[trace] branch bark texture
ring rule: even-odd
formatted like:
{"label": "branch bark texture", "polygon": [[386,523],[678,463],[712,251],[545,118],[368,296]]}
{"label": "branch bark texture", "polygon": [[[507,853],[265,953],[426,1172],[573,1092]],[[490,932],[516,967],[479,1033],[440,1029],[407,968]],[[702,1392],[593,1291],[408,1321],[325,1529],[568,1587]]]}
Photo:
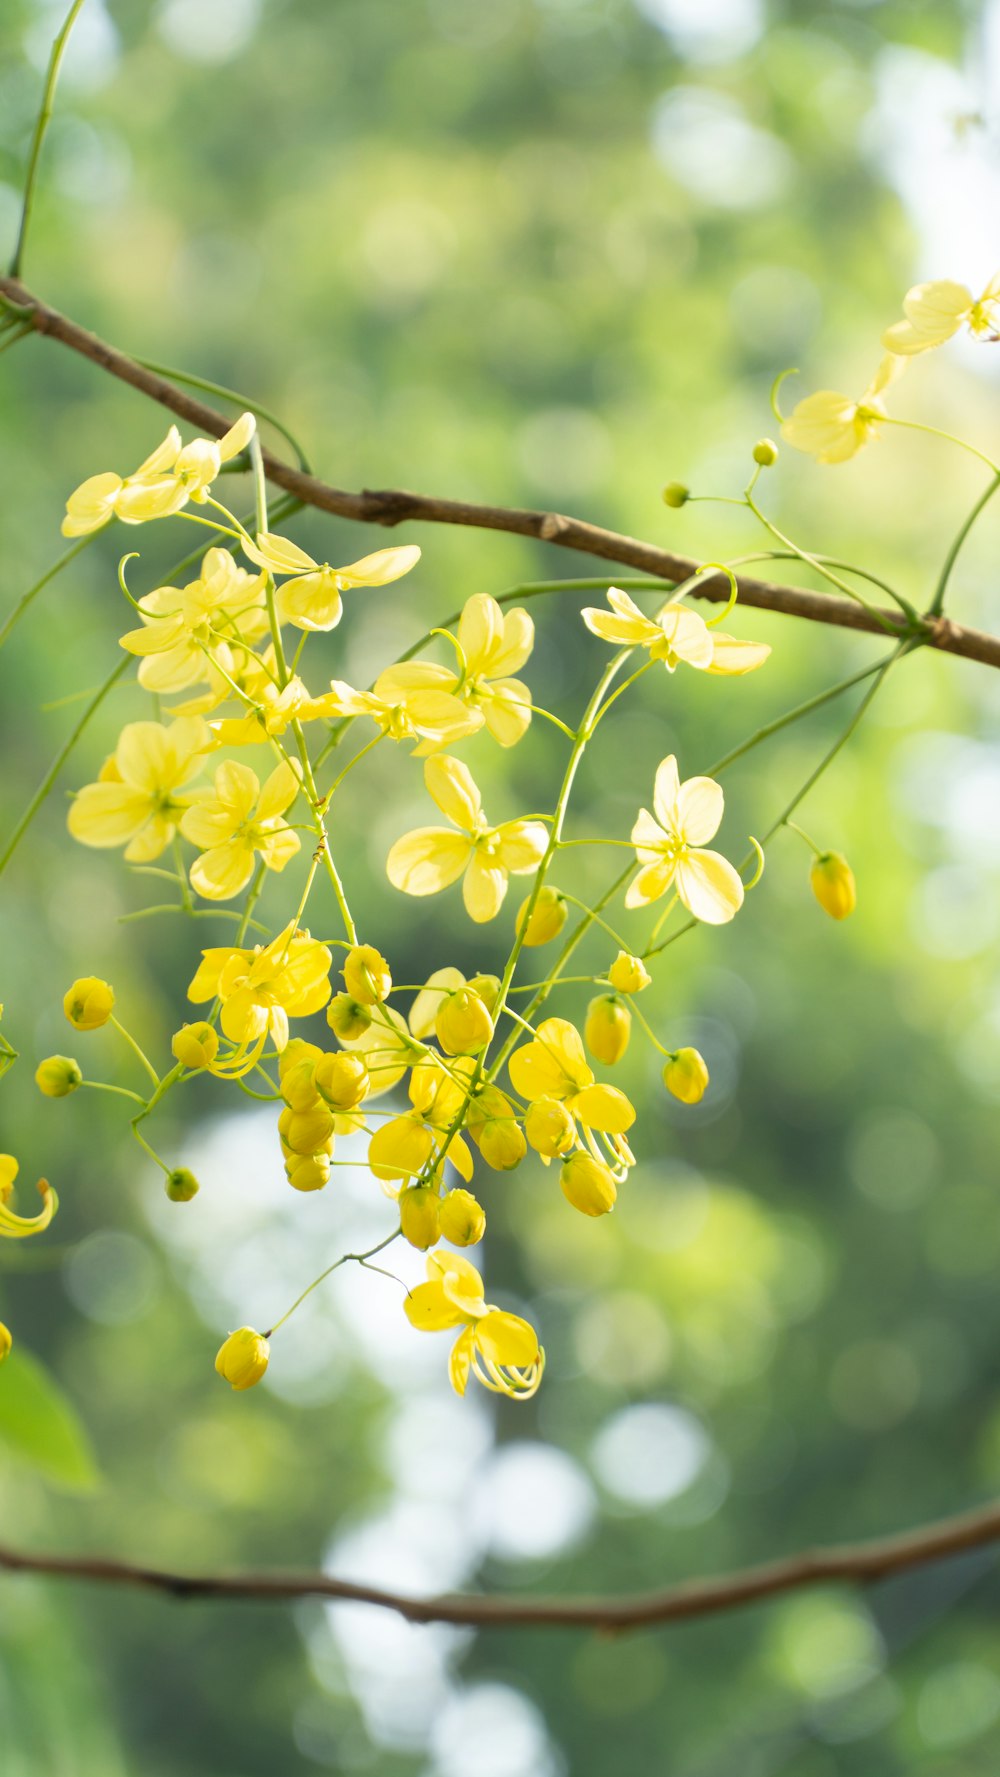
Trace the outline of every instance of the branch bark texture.
{"label": "branch bark texture", "polygon": [[[564,514],[459,501],[394,489],[350,491],[336,488],[265,451],[262,458],[268,480],[308,505],[340,517],[390,528],[410,522],[456,525],[517,534],[614,563],[676,584],[699,571],[700,563],[643,541]],[[209,436],[222,436],[232,420],[159,373],[154,373],[43,301],[15,278],[0,276],[0,299],[21,312],[38,334],[57,340]],[[739,596],[744,605],[832,626],[881,635],[907,636],[907,622],[897,610],[885,609],[876,614],[846,598],[739,575]],[[1000,638],[938,617],[927,619],[922,637],[925,646],[1000,668]],[[730,586],[723,574],[703,579],[693,590],[696,596],[717,602],[729,599]]]}

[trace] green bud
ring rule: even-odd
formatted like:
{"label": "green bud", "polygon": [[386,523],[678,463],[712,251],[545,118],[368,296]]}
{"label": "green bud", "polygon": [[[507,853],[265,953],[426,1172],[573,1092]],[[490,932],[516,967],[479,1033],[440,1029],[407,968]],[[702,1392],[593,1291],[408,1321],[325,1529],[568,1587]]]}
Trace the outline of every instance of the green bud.
{"label": "green bud", "polygon": [[690,491],[685,485],[678,482],[670,482],[664,487],[662,497],[665,504],[672,509],[679,509],[685,505],[690,497]]}
{"label": "green bud", "polygon": [[193,1173],[188,1168],[176,1168],[167,1175],[165,1188],[168,1198],[175,1202],[188,1202],[199,1192],[199,1184]]}
{"label": "green bud", "polygon": [[760,467],[772,467],[778,459],[778,449],[774,442],[767,438],[761,438],[753,448],[753,459]]}

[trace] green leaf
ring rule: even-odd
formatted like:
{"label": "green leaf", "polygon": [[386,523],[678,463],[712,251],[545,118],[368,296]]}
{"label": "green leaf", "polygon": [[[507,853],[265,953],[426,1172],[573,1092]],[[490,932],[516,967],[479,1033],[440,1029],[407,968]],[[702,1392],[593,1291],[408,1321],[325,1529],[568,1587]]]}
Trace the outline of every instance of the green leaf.
{"label": "green leaf", "polygon": [[72,1404],[44,1364],[35,1356],[16,1347],[9,1358],[0,1365],[0,1451],[10,1451],[50,1482],[66,1491],[89,1492],[98,1487],[100,1476],[90,1439]]}

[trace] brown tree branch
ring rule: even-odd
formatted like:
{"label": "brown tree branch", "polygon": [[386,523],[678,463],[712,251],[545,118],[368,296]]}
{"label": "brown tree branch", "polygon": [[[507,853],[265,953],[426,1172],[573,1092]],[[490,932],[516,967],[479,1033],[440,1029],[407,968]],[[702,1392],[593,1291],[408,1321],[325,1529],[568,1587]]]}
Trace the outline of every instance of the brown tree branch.
{"label": "brown tree branch", "polygon": [[[676,584],[697,572],[700,563],[635,538],[562,514],[522,508],[507,508],[439,498],[396,489],[346,491],[331,486],[265,451],[262,456],[267,479],[310,506],[348,519],[390,527],[410,521],[473,527],[522,535],[625,566]],[[44,302],[13,277],[0,277],[0,299],[30,322],[36,332],[59,341],[210,436],[220,436],[232,421],[160,374],[146,368]],[[907,635],[907,621],[897,610],[882,610],[877,614],[845,598],[740,575],[739,588],[742,604],[819,623],[875,634]],[[925,620],[924,645],[1000,668],[1000,637],[959,626],[942,617]],[[729,582],[721,575],[699,581],[694,594],[714,602],[729,598]]]}
{"label": "brown tree branch", "polygon": [[821,1583],[870,1584],[914,1568],[961,1555],[1000,1540],[1000,1504],[993,1505],[879,1539],[803,1551],[796,1555],[712,1578],[695,1579],[649,1593],[605,1598],[449,1594],[423,1599],[313,1573],[251,1572],[240,1574],[185,1575],[100,1557],[30,1554],[0,1545],[0,1570],[151,1590],[181,1599],[281,1602],[306,1597],[365,1603],[391,1609],[412,1623],[441,1623],[477,1627],[569,1627],[619,1633],[714,1614]]}

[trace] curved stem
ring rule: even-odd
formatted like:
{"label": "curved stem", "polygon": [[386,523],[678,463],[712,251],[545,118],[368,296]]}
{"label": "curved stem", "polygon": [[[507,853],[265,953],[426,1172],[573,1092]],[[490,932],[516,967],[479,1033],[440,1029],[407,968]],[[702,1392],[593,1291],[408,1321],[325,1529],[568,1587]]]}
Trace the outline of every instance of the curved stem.
{"label": "curved stem", "polygon": [[19,228],[14,252],[9,269],[10,277],[20,277],[25,247],[33,210],[40,158],[47,130],[52,114],[55,93],[62,62],[72,29],[83,4],[83,0],[73,0],[63,23],[54,40],[47,70],[41,106],[36,121],[30,149]]}
{"label": "curved stem", "polygon": [[999,470],[975,504],[957,533],[947,553],[928,611],[930,616],[939,616],[943,609],[948,584],[960,550],[979,516],[1000,486],[1000,472]]}

